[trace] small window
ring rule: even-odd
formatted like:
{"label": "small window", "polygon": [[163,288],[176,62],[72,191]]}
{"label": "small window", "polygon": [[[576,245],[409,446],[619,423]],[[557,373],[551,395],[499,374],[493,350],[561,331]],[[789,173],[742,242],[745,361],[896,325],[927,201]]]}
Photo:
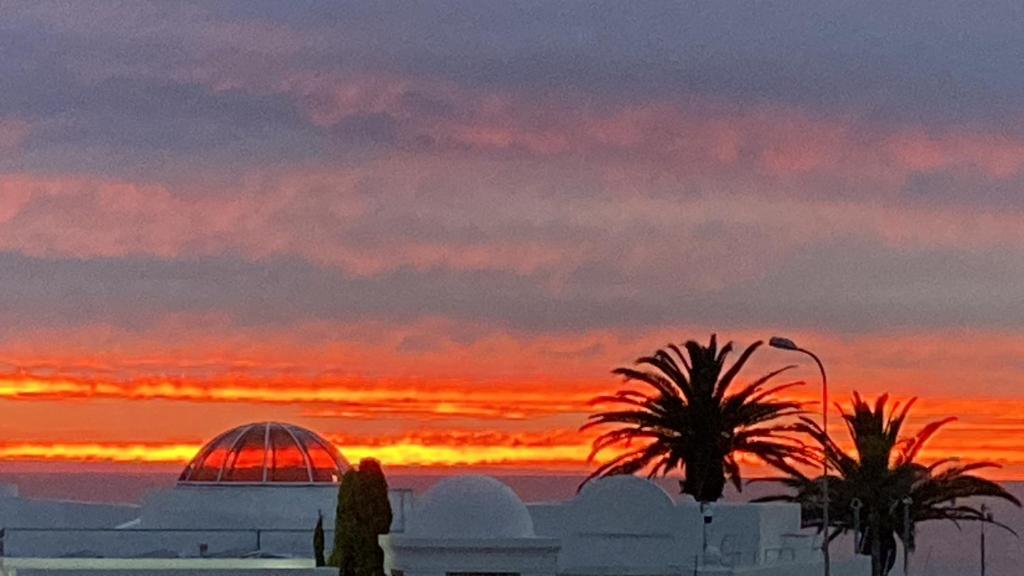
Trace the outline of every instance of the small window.
{"label": "small window", "polygon": [[391,569],[391,576],[405,576],[404,570],[395,569]]}

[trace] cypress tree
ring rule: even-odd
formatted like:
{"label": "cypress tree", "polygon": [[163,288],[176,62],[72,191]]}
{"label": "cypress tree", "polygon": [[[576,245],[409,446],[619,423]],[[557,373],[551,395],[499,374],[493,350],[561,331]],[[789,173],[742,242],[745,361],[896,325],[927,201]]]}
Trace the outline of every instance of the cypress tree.
{"label": "cypress tree", "polygon": [[357,498],[355,504],[355,513],[358,531],[355,555],[356,565],[356,576],[384,576],[384,553],[378,542],[378,536],[388,533],[392,522],[392,512],[388,495],[388,485],[379,462],[374,459],[368,458],[362,460],[359,465],[359,476]]}
{"label": "cypress tree", "polygon": [[329,562],[330,566],[339,566],[339,576],[385,576],[383,567],[384,555],[377,538],[389,532],[392,519],[387,482],[378,460],[367,458],[360,462],[358,469],[352,469],[345,473],[340,484],[335,525],[334,546]]}
{"label": "cypress tree", "polygon": [[359,480],[358,471],[352,468],[345,473],[339,486],[339,491],[335,522],[334,545],[330,559],[330,565],[339,567],[339,576],[355,576],[355,558],[357,523],[355,513]]}

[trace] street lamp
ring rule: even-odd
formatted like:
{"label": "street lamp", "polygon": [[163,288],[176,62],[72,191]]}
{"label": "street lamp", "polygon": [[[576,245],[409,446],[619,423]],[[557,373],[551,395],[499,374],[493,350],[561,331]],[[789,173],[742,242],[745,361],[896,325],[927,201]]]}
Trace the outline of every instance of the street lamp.
{"label": "street lamp", "polygon": [[993,516],[986,505],[983,504],[980,509],[982,514],[982,522],[980,522],[980,572],[981,576],[986,576],[986,544],[985,523],[993,521]]}
{"label": "street lamp", "polygon": [[904,544],[903,549],[904,556],[903,569],[904,576],[909,576],[910,572],[910,552],[911,522],[911,507],[914,501],[910,496],[906,496],[900,502],[903,506],[903,540]]}
{"label": "street lamp", "polygon": [[828,441],[828,397],[827,376],[823,365],[819,358],[813,353],[796,345],[791,339],[776,336],[769,339],[769,346],[779,349],[800,352],[809,356],[815,361],[820,370],[822,381],[822,429],[826,437],[822,438],[823,448],[823,460],[822,464],[823,470],[822,484],[823,516],[823,536],[822,548],[824,560],[824,576],[831,576],[829,543],[830,505],[828,475],[829,466],[828,461],[829,450]]}

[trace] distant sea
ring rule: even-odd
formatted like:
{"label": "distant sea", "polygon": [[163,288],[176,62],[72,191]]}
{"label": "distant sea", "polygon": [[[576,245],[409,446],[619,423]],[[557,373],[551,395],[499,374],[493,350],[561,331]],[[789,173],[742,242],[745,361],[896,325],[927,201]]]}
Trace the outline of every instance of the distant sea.
{"label": "distant sea", "polygon": [[[173,487],[176,478],[173,473],[27,473],[0,473],[0,484],[16,484],[22,497],[105,502],[139,503],[147,492],[156,489]],[[933,522],[921,525],[918,536],[918,550],[912,558],[911,574],[926,576],[976,576],[980,574],[979,529],[978,524],[966,524],[959,530],[953,524]],[[534,502],[569,499],[574,495],[582,477],[561,475],[511,475],[493,474],[512,488],[527,502]],[[987,527],[987,576],[1018,576],[1024,573],[1024,541],[1003,530]],[[444,477],[437,474],[424,475],[407,473],[389,474],[389,485],[421,493]],[[990,503],[996,519],[1010,526],[1024,536],[1024,512],[1001,502]],[[778,487],[768,483],[756,483],[746,487],[742,494],[730,493],[725,498],[730,501],[742,501],[779,491]],[[1009,482],[1006,487],[1024,501],[1024,482]],[[660,482],[669,494],[678,493],[678,481],[667,478]],[[850,541],[835,542],[835,554],[841,556],[849,553]]]}

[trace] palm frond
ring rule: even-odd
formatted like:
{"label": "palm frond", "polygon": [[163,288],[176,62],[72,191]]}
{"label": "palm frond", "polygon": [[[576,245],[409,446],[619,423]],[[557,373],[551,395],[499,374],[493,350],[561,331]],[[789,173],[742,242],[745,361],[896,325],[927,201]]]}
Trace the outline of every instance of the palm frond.
{"label": "palm frond", "polygon": [[[745,349],[737,360],[733,364],[719,379],[715,388],[714,397],[719,400],[723,397],[733,381],[756,350],[763,345],[763,341],[756,341]],[[723,349],[720,355],[719,364],[724,363],[725,358],[732,349],[732,344],[730,341]]]}
{"label": "palm frond", "polygon": [[956,417],[951,416],[928,424],[916,435],[912,438],[908,448],[906,448],[901,456],[901,460],[905,462],[910,462],[914,460],[933,435],[943,426],[957,420]]}
{"label": "palm frond", "polygon": [[[984,522],[1010,529],[1006,525],[987,516],[978,506],[961,503],[967,498],[996,498],[1020,506],[1020,501],[997,483],[972,474],[997,465],[986,462],[959,464],[955,459],[946,459],[926,465],[915,461],[925,444],[953,418],[946,418],[930,423],[914,436],[904,436],[903,428],[915,398],[902,405],[897,401],[888,407],[889,395],[881,395],[870,404],[855,392],[849,410],[839,408],[855,448],[853,455],[843,452],[821,427],[810,418],[802,417],[796,427],[817,442],[827,454],[830,467],[837,473],[829,475],[830,499],[830,528],[839,532],[854,530],[850,507],[855,497],[864,505],[858,536],[861,553],[877,553],[874,563],[876,574],[886,574],[895,561],[895,541],[906,539],[905,546],[912,550],[916,544],[916,525],[924,521]],[[823,501],[820,477],[810,477],[796,466],[777,466],[786,475],[779,480],[789,493],[766,496],[758,500],[801,503],[805,525],[821,528],[823,521]],[[911,526],[904,526],[904,513],[910,513]],[[894,449],[899,451],[897,457],[892,457]]]}
{"label": "palm frond", "polygon": [[[742,451],[772,466],[809,461],[813,453],[804,446],[800,432],[792,423],[804,412],[801,402],[774,399],[775,395],[800,383],[772,386],[771,380],[792,367],[773,371],[745,385],[732,395],[728,393],[752,355],[763,345],[760,341],[748,346],[730,366],[725,366],[734,346],[730,342],[718,348],[717,336],[712,335],[707,347],[691,339],[680,346],[672,344],[649,355],[638,358],[632,367],[617,368],[612,372],[628,382],[644,385],[646,391],[627,389],[595,397],[590,404],[599,408],[582,426],[580,430],[605,429],[593,442],[591,458],[606,450],[623,449],[616,456],[596,469],[590,478],[614,474],[630,473],[665,474],[676,468],[685,471],[687,489],[703,500],[717,500],[727,479],[742,488],[742,474],[734,455]],[[631,445],[636,439],[646,442],[640,449]]]}

